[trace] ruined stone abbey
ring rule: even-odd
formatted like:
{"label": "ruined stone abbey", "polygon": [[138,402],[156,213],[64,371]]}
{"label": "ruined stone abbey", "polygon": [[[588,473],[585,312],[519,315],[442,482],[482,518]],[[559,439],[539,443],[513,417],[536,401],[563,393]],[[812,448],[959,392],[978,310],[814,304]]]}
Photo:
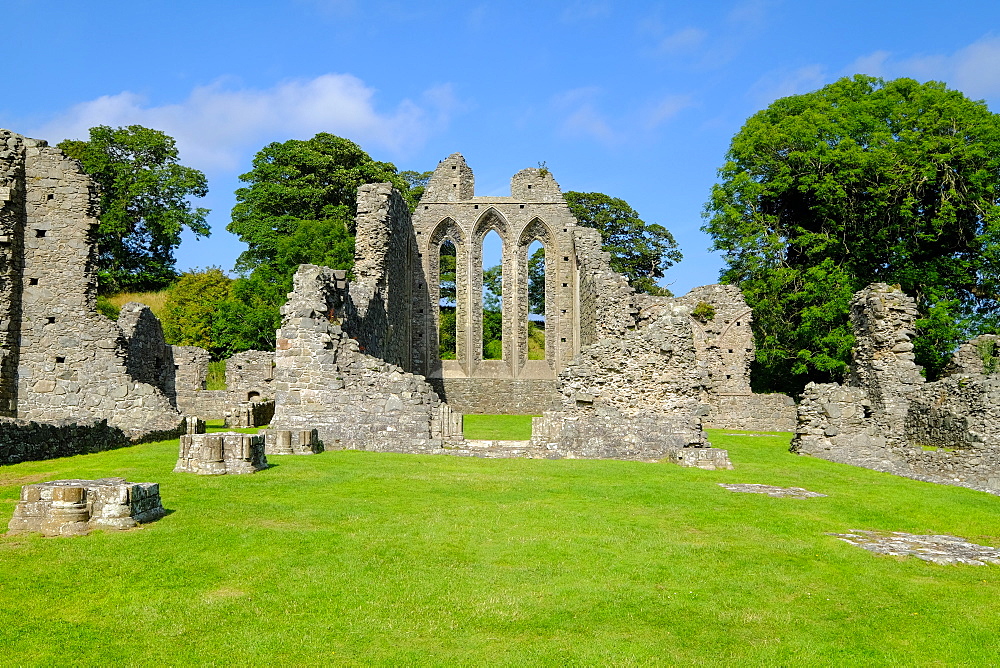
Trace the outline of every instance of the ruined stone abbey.
{"label": "ruined stone abbey", "polygon": [[[166,345],[157,319],[142,304],[127,304],[116,323],[97,313],[93,234],[96,222],[94,185],[75,162],[43,142],[2,131],[0,146],[0,463],[86,452],[184,432],[185,417],[224,418],[234,426],[269,426],[264,437],[292,452],[291,434],[301,434],[300,451],[312,453],[314,433],[326,448],[485,456],[596,457],[675,462],[709,468],[730,466],[724,452],[711,448],[704,427],[795,432],[794,451],[1000,493],[1000,418],[997,414],[997,370],[977,367],[968,347],[957,352],[954,377],[924,384],[908,350],[914,309],[906,296],[881,285],[858,294],[852,316],[859,331],[854,373],[847,386],[809,386],[799,406],[790,396],[753,394],[748,369],[754,357],[751,313],[737,287],[710,284],[678,298],[638,294],[611,268],[598,231],[577,225],[551,172],[531,168],[513,175],[509,197],[476,197],[473,172],[459,153],[440,162],[414,214],[388,183],[359,188],[354,274],[303,264],[284,308],[275,352],[249,351],[227,361],[227,391],[205,390],[208,353],[197,348]],[[502,243],[502,356],[492,360],[483,356],[483,239],[493,231]],[[530,442],[469,442],[462,437],[463,413],[537,413]],[[544,247],[544,359],[529,359],[529,246]],[[440,358],[442,247],[449,243],[455,251],[455,359]]]}

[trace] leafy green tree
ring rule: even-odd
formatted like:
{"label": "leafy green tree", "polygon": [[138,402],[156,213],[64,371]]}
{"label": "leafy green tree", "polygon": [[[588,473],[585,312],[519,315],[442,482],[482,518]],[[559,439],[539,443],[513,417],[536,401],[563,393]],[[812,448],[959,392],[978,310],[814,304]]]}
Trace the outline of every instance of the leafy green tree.
{"label": "leafy green tree", "polygon": [[852,340],[846,307],[853,293],[874,280],[898,285],[917,300],[920,315],[915,346],[917,360],[933,378],[944,365],[957,342],[997,327],[1000,256],[1000,117],[941,83],[899,79],[890,81],[859,75],[839,80],[815,92],[780,99],[750,118],[733,139],[706,210],[706,230],[728,263],[721,280],[740,286],[753,310],[758,355],[754,382],[763,388],[796,392],[808,381],[838,380],[847,368]]}
{"label": "leafy green tree", "polygon": [[168,343],[175,345],[187,345],[205,348],[217,358],[222,352],[217,344],[218,318],[221,304],[232,299],[233,280],[218,267],[212,267],[202,270],[195,270],[183,273],[175,284],[169,289],[164,308],[162,323],[165,338]]}
{"label": "leafy green tree", "polygon": [[251,171],[239,177],[247,185],[237,190],[229,231],[237,234],[248,247],[237,260],[236,269],[244,275],[233,284],[233,298],[219,307],[218,344],[230,354],[251,348],[273,349],[275,331],[280,324],[280,308],[292,286],[292,277],[299,264],[308,263],[349,270],[353,267],[357,188],[368,183],[391,182],[407,199],[412,211],[416,201],[409,184],[424,177],[414,171],[405,179],[391,163],[375,161],[354,142],[322,132],[309,140],[293,140],[268,144],[255,155]]}
{"label": "leafy green tree", "polygon": [[496,265],[483,270],[483,359],[502,359],[502,265]]}
{"label": "leafy green tree", "polygon": [[529,315],[545,316],[545,251],[543,247],[535,250],[530,257],[528,263],[528,289]]}
{"label": "leafy green tree", "polygon": [[232,298],[219,304],[219,311],[213,323],[213,334],[220,358],[227,358],[236,353],[251,349],[264,350],[274,350],[276,342],[275,335],[281,323],[280,308],[291,288],[291,279],[289,275],[277,273],[271,266],[262,266],[255,270],[250,276],[236,279],[233,284]]}
{"label": "leafy green tree", "polygon": [[418,172],[411,170],[406,170],[399,173],[400,177],[402,177],[408,185],[409,189],[409,197],[411,212],[415,209],[417,203],[421,198],[431,177],[433,176],[433,171]]}
{"label": "leafy green tree", "polygon": [[101,125],[90,129],[89,141],[65,140],[57,145],[69,156],[80,160],[84,170],[98,184],[100,192],[100,222],[97,235],[97,265],[101,295],[129,290],[155,290],[168,286],[176,277],[174,252],[181,242],[181,232],[185,227],[199,236],[209,236],[210,230],[205,220],[208,209],[192,207],[189,197],[204,197],[207,193],[207,180],[201,171],[180,165],[174,139],[162,132],[137,125],[115,128]]}
{"label": "leafy green tree", "polygon": [[[235,191],[237,202],[232,211],[232,221],[226,228],[249,246],[237,259],[236,269],[246,274],[265,264],[277,269],[290,267],[294,260],[326,262],[329,254],[318,245],[311,246],[302,239],[291,246],[282,242],[286,237],[300,235],[304,226],[308,227],[309,233],[324,238],[339,237],[343,228],[349,237],[354,234],[357,190],[362,184],[388,182],[408,196],[410,186],[391,163],[375,161],[356,144],[346,139],[322,132],[309,140],[292,140],[267,145],[255,155],[252,170],[239,178],[248,185]],[[353,257],[339,265],[333,268],[349,269],[353,263]],[[293,257],[285,256],[288,250],[293,250]]]}
{"label": "leafy green tree", "polygon": [[611,267],[628,278],[630,285],[638,291],[658,295],[670,295],[670,291],[656,284],[656,279],[662,278],[668,268],[682,259],[682,255],[672,234],[662,225],[644,222],[625,200],[600,193],[586,193],[570,191],[563,195],[571,211],[581,225],[597,229],[603,237],[603,250],[611,254]]}

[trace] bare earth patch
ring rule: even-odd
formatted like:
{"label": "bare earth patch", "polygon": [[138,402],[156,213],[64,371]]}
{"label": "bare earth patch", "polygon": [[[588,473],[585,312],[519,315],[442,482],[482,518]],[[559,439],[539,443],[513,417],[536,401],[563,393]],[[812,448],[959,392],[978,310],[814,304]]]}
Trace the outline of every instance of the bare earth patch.
{"label": "bare earth patch", "polygon": [[915,556],[923,560],[945,565],[952,564],[986,565],[987,563],[1000,564],[1000,549],[971,543],[962,538],[948,535],[916,535],[903,532],[880,532],[860,530],[852,530],[846,534],[828,534],[846,542],[863,548],[874,553],[895,556]]}
{"label": "bare earth patch", "polygon": [[765,494],[772,497],[781,498],[802,498],[825,497],[828,495],[809,491],[803,488],[795,487],[784,488],[780,487],[762,484],[731,484],[719,483],[720,486],[734,492]]}

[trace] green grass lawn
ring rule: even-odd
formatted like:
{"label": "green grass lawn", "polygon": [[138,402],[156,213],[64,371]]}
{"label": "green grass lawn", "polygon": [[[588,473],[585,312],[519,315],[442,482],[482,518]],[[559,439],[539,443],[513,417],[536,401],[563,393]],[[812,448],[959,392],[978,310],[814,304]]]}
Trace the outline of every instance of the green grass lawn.
{"label": "green grass lawn", "polygon": [[[700,664],[734,666],[996,665],[1000,660],[1000,567],[938,566],[918,560],[875,556],[824,534],[858,528],[956,534],[988,545],[1000,545],[1000,498],[969,490],[928,484],[786,453],[788,437],[711,434],[714,444],[729,448],[736,470],[711,472],[662,464],[576,460],[512,460],[343,452],[269,458],[275,466],[256,475],[212,477],[175,473],[176,440],[72,458],[0,467],[0,521],[6,526],[21,484],[59,478],[121,476],[133,481],[158,481],[169,516],[137,530],[75,538],[0,537],[0,665],[224,664],[229,665],[585,665]],[[727,492],[717,482],[747,482],[801,486],[830,496],[803,500]]]}
{"label": "green grass lawn", "polygon": [[531,440],[531,415],[491,415],[467,414],[463,416],[464,426],[463,432],[465,437],[469,439],[486,440]]}

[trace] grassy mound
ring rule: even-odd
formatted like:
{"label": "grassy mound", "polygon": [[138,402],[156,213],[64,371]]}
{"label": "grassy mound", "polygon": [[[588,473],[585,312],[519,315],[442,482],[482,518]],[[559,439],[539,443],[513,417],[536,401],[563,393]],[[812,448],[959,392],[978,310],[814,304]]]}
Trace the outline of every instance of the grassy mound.
{"label": "grassy mound", "polygon": [[[875,556],[824,534],[862,529],[956,534],[984,544],[1000,545],[1000,499],[966,489],[937,486],[787,453],[788,435],[714,434],[713,443],[730,449],[735,471],[705,471],[664,464],[576,460],[505,460],[347,452],[269,458],[275,466],[252,476],[203,477],[171,472],[177,453],[176,440],[115,451],[0,468],[0,523],[7,524],[21,484],[57,478],[123,476],[132,481],[158,481],[169,516],[135,531],[74,538],[0,537],[0,664],[265,664],[518,665],[522,664],[903,665],[997,664],[996,621],[1000,614],[1000,571],[997,567],[939,566],[922,561]],[[718,482],[749,482],[804,487],[830,496],[800,500],[728,492]]]}

